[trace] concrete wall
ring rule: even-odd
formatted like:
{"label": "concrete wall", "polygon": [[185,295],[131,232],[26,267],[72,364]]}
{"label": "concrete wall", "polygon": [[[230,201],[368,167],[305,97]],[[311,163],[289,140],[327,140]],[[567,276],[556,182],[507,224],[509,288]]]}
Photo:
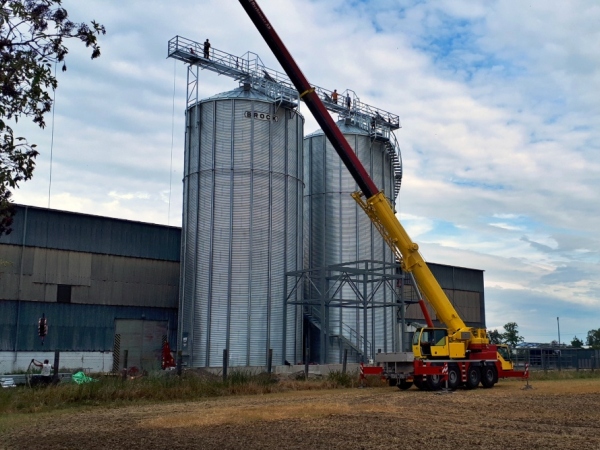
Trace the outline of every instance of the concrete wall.
{"label": "concrete wall", "polygon": [[[60,352],[59,367],[61,371],[65,369],[69,371],[83,370],[90,373],[96,373],[111,372],[113,364],[113,356],[112,352]],[[32,359],[43,362],[44,359],[48,359],[51,365],[54,363],[54,352],[0,352],[0,374],[8,374],[20,371],[26,371]]]}

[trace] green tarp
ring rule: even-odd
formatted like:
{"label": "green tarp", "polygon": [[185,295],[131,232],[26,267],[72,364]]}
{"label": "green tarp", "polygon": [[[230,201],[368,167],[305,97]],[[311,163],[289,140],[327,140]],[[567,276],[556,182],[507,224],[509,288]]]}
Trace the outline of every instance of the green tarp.
{"label": "green tarp", "polygon": [[72,375],[72,380],[78,384],[81,384],[95,381],[98,381],[94,379],[85,375],[85,373],[80,371]]}

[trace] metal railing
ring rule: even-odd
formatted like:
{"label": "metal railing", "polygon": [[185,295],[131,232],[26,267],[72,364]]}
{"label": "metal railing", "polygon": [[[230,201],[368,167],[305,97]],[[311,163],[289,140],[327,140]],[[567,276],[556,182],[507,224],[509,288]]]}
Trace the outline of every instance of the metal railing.
{"label": "metal railing", "polygon": [[[180,36],[176,36],[168,41],[168,56],[199,67],[216,72],[221,75],[227,75],[243,83],[250,82],[260,90],[262,85],[257,80],[263,79],[269,82],[280,85],[279,89],[275,89],[271,86],[263,92],[267,94],[285,92],[284,98],[294,98],[299,101],[299,95],[292,82],[285,73],[266,67],[258,55],[248,51],[242,56],[233,55],[210,46],[208,55],[204,55],[204,44]],[[338,114],[343,118],[349,117],[353,119],[354,123],[369,132],[375,123],[383,137],[389,139],[389,131],[401,128],[399,116],[362,102],[355,92],[349,89],[340,91],[337,102],[333,102],[333,90],[326,89],[315,85],[313,87],[327,109]],[[346,102],[346,96],[350,96],[350,108]]]}
{"label": "metal railing", "polygon": [[397,197],[401,187],[402,175],[403,175],[402,168],[401,154],[398,142],[393,132],[390,132],[390,138],[386,142],[386,148],[389,155],[392,161],[392,165],[394,173],[394,195],[393,197],[394,201]]}

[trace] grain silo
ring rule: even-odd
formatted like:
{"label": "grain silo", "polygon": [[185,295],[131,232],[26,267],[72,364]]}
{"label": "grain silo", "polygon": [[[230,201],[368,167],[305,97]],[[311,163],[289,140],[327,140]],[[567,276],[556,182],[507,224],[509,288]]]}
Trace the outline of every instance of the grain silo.
{"label": "grain silo", "polygon": [[269,349],[273,350],[273,364],[283,364],[284,337],[287,332],[290,347],[286,350],[293,355],[300,318],[293,307],[287,310],[287,331],[283,331],[284,273],[302,268],[302,204],[303,182],[302,140],[304,119],[292,106],[288,107],[247,86],[197,102],[187,109],[182,244],[182,275],[180,302],[180,337],[184,358],[189,367],[215,367],[223,365],[223,350],[228,349],[230,366],[265,366]]}
{"label": "grain silo", "polygon": [[[370,279],[357,289],[349,283],[333,287],[334,278],[344,276],[367,279],[366,270],[373,267],[373,262],[381,262],[391,265],[395,262],[391,251],[368,217],[350,195],[360,189],[321,130],[305,137],[304,148],[305,180],[306,184],[304,200],[304,258],[305,270],[314,270],[342,264],[356,262],[349,272],[339,271],[340,276],[329,270],[326,280],[311,282],[305,289],[305,297],[315,304],[315,298],[327,292],[324,302],[338,307],[328,307],[326,318],[313,306],[308,314],[309,322],[316,322],[316,328],[322,329],[321,321],[326,320],[329,335],[325,346],[312,339],[313,355],[317,344],[327,356],[320,359],[331,363],[340,362],[344,348],[350,350],[349,358],[359,361],[371,358],[377,350],[394,351],[397,339],[396,330],[396,308],[390,306],[395,300],[393,283],[383,283]],[[382,140],[347,119],[338,122],[338,126],[377,186],[384,191],[390,201],[394,202],[399,186],[399,156],[389,136]],[[363,296],[365,304],[346,300]],[[371,305],[387,305],[391,307],[365,307],[367,298]],[[364,269],[364,278],[359,272]]]}

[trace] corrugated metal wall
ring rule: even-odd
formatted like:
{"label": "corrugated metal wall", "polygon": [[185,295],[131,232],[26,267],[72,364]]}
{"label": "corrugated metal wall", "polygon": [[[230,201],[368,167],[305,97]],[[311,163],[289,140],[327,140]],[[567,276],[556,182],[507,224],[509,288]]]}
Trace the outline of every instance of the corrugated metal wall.
{"label": "corrugated metal wall", "polygon": [[[428,263],[429,268],[463,320],[467,325],[480,328],[485,327],[484,279],[482,270],[465,268],[432,263]],[[419,305],[408,305],[406,311],[406,320],[425,323]],[[404,299],[416,301],[416,293],[410,284],[404,286]],[[436,315],[432,308],[427,306],[431,316],[435,321]]]}
{"label": "corrugated metal wall", "polygon": [[[22,301],[10,301],[2,300],[0,304],[0,351],[112,351],[114,345],[115,319],[141,319],[157,321],[169,321],[169,341],[172,348],[176,349],[177,308],[169,308],[63,304],[57,303]],[[48,333],[43,345],[38,335],[38,321],[42,314],[46,316],[48,323]]]}
{"label": "corrugated metal wall", "polygon": [[[179,272],[180,228],[170,227],[18,205],[11,235],[0,236],[0,257],[4,262],[0,267],[0,350],[5,351],[111,351],[113,346],[115,318],[169,321],[170,344],[176,348],[176,338]],[[49,332],[43,347],[38,336],[37,323],[43,312],[48,319]],[[67,298],[61,298],[59,287],[68,291]]]}
{"label": "corrugated metal wall", "polygon": [[9,263],[0,270],[0,299],[57,302],[57,285],[71,285],[71,303],[76,303],[149,306],[176,308],[178,304],[179,263],[171,261],[146,259],[40,248],[0,244],[3,260]]}
{"label": "corrugated metal wall", "polygon": [[[187,337],[188,347],[183,349],[189,365],[195,367],[221,366],[223,349],[229,350],[229,364],[233,366],[265,366],[268,350],[273,349],[273,363],[283,363],[283,329],[284,273],[301,268],[302,154],[301,150],[303,119],[296,111],[277,106],[268,98],[254,92],[240,89],[205,100],[188,110],[184,184],[182,297],[180,326],[183,339]],[[290,346],[296,345],[293,334],[298,316],[290,307],[288,318]]]}
{"label": "corrugated metal wall", "polygon": [[[393,254],[368,217],[350,195],[360,189],[323,133],[319,131],[304,138],[304,157],[306,180],[304,203],[304,261],[305,269],[314,269],[336,264],[365,260],[394,263]],[[338,126],[377,186],[385,192],[390,201],[394,204],[394,173],[392,161],[383,141],[371,139],[367,132],[353,125],[348,125],[341,121]],[[395,351],[394,332],[396,321],[394,307],[368,308],[367,315],[367,339],[370,343],[371,353],[377,349],[387,352]],[[349,308],[330,308],[330,331],[342,336],[348,341],[356,341],[356,337],[364,335],[364,318],[362,309]],[[373,294],[373,283],[369,283],[365,295],[375,302],[389,303],[394,301],[393,291],[385,284]],[[327,362],[341,362],[343,341],[329,340],[327,352]],[[341,299],[357,298],[350,286],[343,286],[335,296]],[[306,288],[307,298],[318,298],[318,289],[313,286]]]}

